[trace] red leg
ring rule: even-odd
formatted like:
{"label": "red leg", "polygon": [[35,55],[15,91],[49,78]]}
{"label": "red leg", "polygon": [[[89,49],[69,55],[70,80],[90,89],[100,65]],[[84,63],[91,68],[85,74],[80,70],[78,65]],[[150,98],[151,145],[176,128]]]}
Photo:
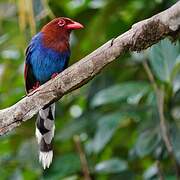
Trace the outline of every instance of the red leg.
{"label": "red leg", "polygon": [[51,77],[51,79],[55,78],[58,74],[59,73],[53,73]]}
{"label": "red leg", "polygon": [[32,89],[32,90],[36,90],[40,85],[40,82],[38,80],[34,85]]}
{"label": "red leg", "polygon": [[37,88],[40,87],[40,82],[38,81],[34,84],[33,88],[29,91],[28,96],[30,96],[37,92],[38,91]]}

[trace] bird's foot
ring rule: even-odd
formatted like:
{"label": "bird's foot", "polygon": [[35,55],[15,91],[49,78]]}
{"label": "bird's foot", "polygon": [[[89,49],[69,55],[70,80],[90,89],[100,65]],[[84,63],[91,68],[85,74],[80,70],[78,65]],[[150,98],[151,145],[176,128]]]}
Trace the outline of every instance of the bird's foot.
{"label": "bird's foot", "polygon": [[53,73],[51,77],[51,79],[55,78],[58,74],[59,73]]}
{"label": "bird's foot", "polygon": [[31,96],[38,91],[38,89],[40,86],[40,82],[38,80],[34,85],[33,87],[29,92],[27,96]]}
{"label": "bird's foot", "polygon": [[38,80],[34,85],[32,89],[32,91],[33,91],[40,87],[40,82]]}

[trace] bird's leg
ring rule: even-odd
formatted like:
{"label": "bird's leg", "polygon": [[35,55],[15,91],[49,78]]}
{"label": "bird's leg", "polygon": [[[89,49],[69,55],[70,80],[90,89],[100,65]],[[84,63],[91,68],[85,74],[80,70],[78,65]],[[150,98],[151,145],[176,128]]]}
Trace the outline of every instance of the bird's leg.
{"label": "bird's leg", "polygon": [[32,89],[32,91],[36,90],[39,86],[40,88],[40,82],[38,80],[34,85]]}
{"label": "bird's leg", "polygon": [[51,79],[55,78],[58,74],[59,73],[53,73],[51,77]]}
{"label": "bird's leg", "polygon": [[37,88],[41,87],[40,86],[40,82],[38,80],[34,85],[32,89],[31,89],[27,95],[27,96],[31,96],[32,95],[38,91]]}

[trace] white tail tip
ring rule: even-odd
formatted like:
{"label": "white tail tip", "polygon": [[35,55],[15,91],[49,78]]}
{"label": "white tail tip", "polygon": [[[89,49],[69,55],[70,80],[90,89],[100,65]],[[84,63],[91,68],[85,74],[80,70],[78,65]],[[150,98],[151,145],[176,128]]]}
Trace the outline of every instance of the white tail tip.
{"label": "white tail tip", "polygon": [[39,157],[40,164],[41,162],[44,169],[49,168],[50,165],[52,161],[53,157],[53,151],[45,152],[41,152],[40,150]]}

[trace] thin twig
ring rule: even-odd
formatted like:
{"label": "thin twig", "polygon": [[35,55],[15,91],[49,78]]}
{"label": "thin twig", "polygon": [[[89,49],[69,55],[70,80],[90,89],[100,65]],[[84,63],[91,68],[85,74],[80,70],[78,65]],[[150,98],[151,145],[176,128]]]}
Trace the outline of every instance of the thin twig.
{"label": "thin twig", "polygon": [[155,92],[159,91],[158,90],[157,84],[156,83],[152,72],[151,71],[151,70],[148,65],[146,61],[142,61],[144,62],[142,63],[144,68],[151,83]]}
{"label": "thin twig", "polygon": [[152,72],[146,61],[144,61],[143,64],[143,66],[152,85],[156,95],[158,110],[160,121],[160,127],[162,138],[164,142],[170,157],[171,157],[171,161],[172,160],[175,167],[177,179],[178,178],[180,177],[180,166],[176,159],[173,149],[172,143],[171,141],[169,132],[167,124],[165,119],[164,112],[164,91],[159,89],[156,83]]}
{"label": "thin twig", "polygon": [[160,163],[159,159],[158,161],[157,159],[156,164],[157,167],[159,180],[165,180],[164,177]]}
{"label": "thin twig", "polygon": [[76,135],[73,137],[76,147],[76,148],[79,154],[81,164],[83,173],[84,175],[84,179],[87,180],[91,180],[90,174],[88,166],[88,162],[87,162],[85,154],[81,145],[80,139],[78,135]]}

